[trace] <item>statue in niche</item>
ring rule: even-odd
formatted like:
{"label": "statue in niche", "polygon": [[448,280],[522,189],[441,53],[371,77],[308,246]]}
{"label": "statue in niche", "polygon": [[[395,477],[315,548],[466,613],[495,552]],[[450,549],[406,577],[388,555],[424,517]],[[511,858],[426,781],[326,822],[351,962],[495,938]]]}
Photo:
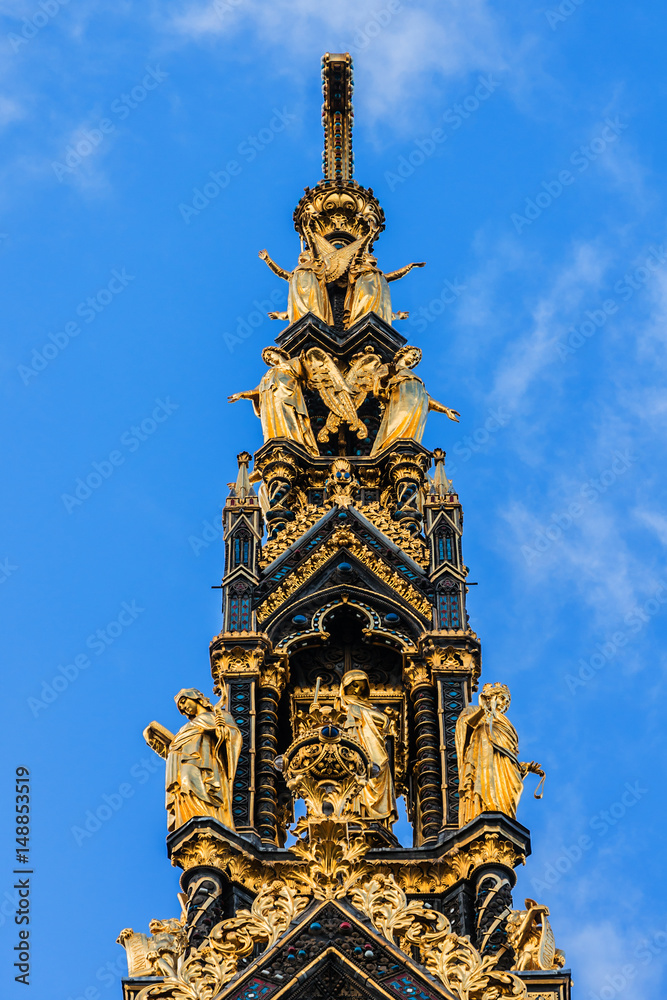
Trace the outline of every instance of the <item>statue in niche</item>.
{"label": "statue in niche", "polygon": [[518,760],[518,734],[505,714],[510,704],[510,692],[506,685],[486,683],[479,696],[479,704],[466,706],[457,721],[455,735],[459,774],[459,826],[463,826],[483,812],[500,812],[512,818],[516,817],[517,808],[523,789],[523,780],[529,772],[540,775],[542,779],[535,793],[535,798],[540,798],[545,773],[536,762],[525,763]]}
{"label": "statue in niche", "polygon": [[[296,268],[290,272],[282,268],[273,261],[266,250],[260,250],[259,257],[264,260],[273,272],[288,282],[289,287],[287,316],[290,325],[310,312],[330,326],[334,325],[330,301],[326,287],[326,263],[321,257],[308,250],[301,251]],[[282,318],[282,314],[273,314],[273,318]]]}
{"label": "statue in niche", "polygon": [[395,735],[395,724],[392,715],[378,711],[370,702],[370,684],[367,674],[361,670],[352,670],[343,675],[341,682],[336,707],[347,713],[345,728],[352,733],[367,752],[377,772],[368,782],[362,791],[356,804],[364,819],[381,821],[389,825],[398,819],[394,787],[385,739],[387,735]]}
{"label": "statue in niche", "polygon": [[312,430],[302,390],[308,376],[300,359],[290,358],[286,352],[274,347],[267,347],[262,352],[262,359],[269,367],[256,389],[236,393],[227,397],[230,403],[244,398],[251,400],[256,415],[260,417],[265,442],[275,438],[286,438],[302,445],[312,454],[318,455],[319,451]]}
{"label": "statue in niche", "polygon": [[429,411],[445,413],[451,420],[458,422],[459,413],[430,397],[422,380],[413,370],[421,361],[422,353],[419,348],[406,345],[396,352],[391,365],[378,367],[375,378],[375,393],[385,405],[383,416],[371,453],[371,458],[401,439],[411,439],[421,443]]}
{"label": "statue in niche", "polygon": [[166,759],[166,805],[168,816],[168,830],[173,832],[194,816],[212,817],[234,830],[232,804],[234,779],[242,745],[242,735],[233,717],[225,708],[226,692],[223,687],[223,696],[215,706],[197,689],[181,689],[175,698],[178,709],[188,719],[175,736],[158,723],[152,722],[144,732],[144,737],[151,748]]}
{"label": "statue in niche", "polygon": [[[348,274],[348,286],[345,301],[346,326],[350,328],[364,316],[372,312],[391,326],[393,317],[390,290],[388,283],[400,279],[414,268],[426,266],[424,262],[409,264],[395,271],[385,274],[377,268],[377,259],[367,251],[360,255],[358,261],[350,264]],[[396,318],[404,318],[404,314],[396,314]]]}
{"label": "statue in niche", "polygon": [[513,949],[515,956],[514,969],[521,971],[548,971],[562,968],[565,963],[565,955],[563,951],[555,948],[555,938],[548,918],[549,910],[546,906],[538,904],[530,898],[525,898],[526,910],[512,910],[506,923],[508,944]]}

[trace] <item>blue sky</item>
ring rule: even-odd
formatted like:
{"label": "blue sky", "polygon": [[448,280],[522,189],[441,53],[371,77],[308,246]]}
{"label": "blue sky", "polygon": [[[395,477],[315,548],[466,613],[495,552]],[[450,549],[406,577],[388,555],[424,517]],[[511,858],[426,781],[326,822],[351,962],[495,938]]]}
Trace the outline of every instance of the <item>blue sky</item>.
{"label": "blue sky", "polygon": [[[465,511],[464,559],[471,569],[470,615],[483,643],[484,679],[508,682],[523,760],[538,759],[548,771],[543,801],[524,795],[518,818],[533,830],[533,851],[516,892],[546,902],[581,998],[656,997],[664,987],[667,944],[663,855],[665,647],[667,597],[665,487],[667,260],[665,185],[665,15],[657,4],[563,0],[560,5],[396,0],[164,2],[5,0],[2,7],[0,249],[3,290],[1,372],[4,438],[0,594],[6,683],[2,788],[10,809],[15,767],[30,767],[33,793],[33,989],[34,1000],[119,997],[123,952],[114,942],[121,927],[146,930],[150,918],[177,915],[177,874],[165,858],[162,766],[140,736],[150,719],[178,726],[173,696],[182,685],[209,689],[208,641],[218,630],[222,544],[214,535],[238,451],[260,445],[260,428],[247,403],[228,408],[227,394],[256,385],[263,370],[259,352],[279,330],[263,314],[283,304],[285,287],[256,256],[263,246],[285,267],[299,252],[290,217],[304,187],[321,178],[320,54],[350,49],[355,58],[356,178],[375,189],[388,217],[377,248],[380,266],[389,271],[414,259],[429,263],[394,286],[394,307],[412,311],[401,329],[425,351],[421,370],[432,395],[463,414],[458,426],[433,413],[424,443],[443,447]],[[3,810],[0,961],[6,997],[23,995],[12,974],[12,835]],[[87,815],[106,804],[109,816],[91,836],[80,837]],[[96,488],[74,492],[92,472]]]}

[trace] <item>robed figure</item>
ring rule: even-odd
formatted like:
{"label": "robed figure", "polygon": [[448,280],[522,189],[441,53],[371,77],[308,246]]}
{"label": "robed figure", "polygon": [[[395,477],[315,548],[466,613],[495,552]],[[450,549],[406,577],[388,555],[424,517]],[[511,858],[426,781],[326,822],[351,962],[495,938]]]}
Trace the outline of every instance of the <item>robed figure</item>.
{"label": "robed figure", "polygon": [[390,288],[388,283],[401,278],[413,268],[425,266],[423,262],[409,264],[393,272],[385,274],[377,268],[377,260],[372,254],[365,252],[353,263],[349,266],[348,277],[348,284],[345,301],[345,312],[347,319],[347,328],[351,327],[364,316],[373,312],[390,326],[393,318]]}
{"label": "robed figure", "polygon": [[296,268],[290,272],[282,268],[271,259],[266,250],[261,250],[259,255],[275,274],[287,281],[289,287],[287,317],[290,325],[310,312],[329,325],[333,325],[333,316],[326,286],[327,270],[324,260],[309,251],[301,251]]}
{"label": "robed figure", "polygon": [[382,420],[370,454],[372,458],[399,440],[409,438],[421,444],[429,411],[442,412],[452,420],[458,422],[459,413],[430,397],[422,380],[413,370],[421,360],[422,354],[421,349],[406,345],[396,353],[391,366],[383,366],[377,370],[376,377],[375,393],[385,405]]}
{"label": "robed figure", "polygon": [[251,401],[256,415],[260,417],[265,442],[274,438],[286,438],[302,445],[313,455],[319,454],[310,423],[303,392],[303,386],[308,376],[299,358],[289,358],[287,353],[277,348],[267,347],[262,352],[262,358],[269,367],[256,389],[236,393],[228,397],[230,403],[244,398]]}
{"label": "robed figure", "polygon": [[363,818],[393,823],[398,818],[394,788],[386,742],[386,736],[393,733],[394,723],[391,717],[375,708],[370,701],[370,684],[367,674],[360,670],[351,670],[344,675],[340,686],[338,700],[341,710],[347,713],[345,727],[360,743],[368,755],[374,767],[375,776],[370,779],[360,794],[357,805],[363,807]]}
{"label": "robed figure", "polygon": [[457,721],[455,735],[459,774],[459,826],[463,826],[483,812],[500,812],[512,818],[516,817],[517,808],[523,789],[523,779],[529,772],[544,775],[537,762],[525,763],[518,761],[518,733],[505,715],[510,703],[510,692],[505,684],[485,684],[479,696],[479,704],[466,706]]}
{"label": "robed figure", "polygon": [[181,689],[175,699],[178,709],[188,719],[175,736],[158,723],[152,722],[143,733],[148,745],[166,759],[166,803],[169,831],[176,830],[194,816],[203,816],[215,818],[224,825],[234,830],[232,807],[234,779],[242,745],[242,735],[233,717],[223,706],[224,695],[215,706],[197,689]]}

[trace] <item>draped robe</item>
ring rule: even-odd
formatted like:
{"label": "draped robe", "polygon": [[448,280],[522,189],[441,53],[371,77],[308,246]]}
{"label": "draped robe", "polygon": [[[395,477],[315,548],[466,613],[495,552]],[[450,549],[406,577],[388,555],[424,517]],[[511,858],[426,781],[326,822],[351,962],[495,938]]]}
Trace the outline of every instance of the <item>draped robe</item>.
{"label": "draped robe", "polygon": [[356,268],[350,268],[350,280],[346,296],[345,307],[349,314],[348,327],[352,326],[365,315],[373,312],[388,324],[392,324],[392,312],[391,295],[388,283],[383,273],[375,267],[361,265]]}
{"label": "draped robe", "polygon": [[346,729],[353,731],[356,738],[366,751],[371,760],[379,769],[377,776],[370,779],[360,794],[358,804],[364,807],[366,819],[395,821],[398,817],[393,783],[389,759],[386,748],[384,732],[389,723],[388,716],[374,708],[368,699],[346,692],[346,686],[355,680],[363,679],[368,683],[366,675],[361,671],[349,671],[343,678],[339,695],[341,707],[347,714]]}
{"label": "draped robe", "polygon": [[311,426],[301,386],[300,376],[301,372],[299,362],[284,360],[269,369],[263,377],[256,391],[257,396],[252,400],[256,415],[260,417],[265,441],[278,437],[283,437],[301,444],[309,451],[315,455],[319,454]]}
{"label": "draped robe", "polygon": [[421,443],[432,402],[421,379],[410,368],[400,367],[390,379],[387,385],[388,396],[379,430],[370,454],[374,456],[396,441],[402,439],[411,439]]}
{"label": "draped robe", "polygon": [[333,316],[325,282],[324,265],[314,262],[310,264],[299,264],[289,277],[288,317],[290,324],[295,322],[303,316],[310,312],[329,325],[333,326]]}
{"label": "draped robe", "polygon": [[514,727],[504,714],[495,714],[492,724],[480,706],[469,705],[459,716],[456,726],[456,743],[459,771],[459,826],[464,825],[482,812],[497,811],[515,819],[518,803],[524,787],[518,759],[518,736]]}
{"label": "draped robe", "polygon": [[232,810],[233,783],[242,744],[242,735],[230,713],[222,711],[223,725],[218,729],[213,711],[206,711],[191,719],[179,730],[169,746],[166,770],[166,803],[169,831],[177,829],[193,816],[211,816],[234,830]]}

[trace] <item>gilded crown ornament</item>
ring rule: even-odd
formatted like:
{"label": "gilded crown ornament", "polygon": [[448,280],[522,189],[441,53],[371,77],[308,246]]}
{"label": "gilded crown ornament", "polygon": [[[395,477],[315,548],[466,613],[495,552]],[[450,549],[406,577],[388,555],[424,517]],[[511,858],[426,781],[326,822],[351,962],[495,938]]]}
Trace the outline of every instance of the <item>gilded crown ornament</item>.
{"label": "gilded crown ornament", "polygon": [[481,670],[481,645],[467,615],[468,571],[462,552],[463,510],[440,448],[430,451],[424,444],[427,421],[434,412],[456,422],[461,414],[433,397],[421,376],[422,349],[406,341],[394,325],[408,314],[394,309],[392,287],[423,263],[382,271],[374,249],[386,221],[373,191],[353,179],[352,61],[349,54],[326,53],[323,59],[323,179],[303,195],[293,216],[300,243],[288,268],[261,251],[259,256],[286,286],[286,308],[270,316],[287,324],[262,354],[255,388],[233,393],[228,401],[249,400],[259,421],[256,452],[239,450],[238,470],[223,509],[222,625],[210,644],[211,694],[187,686],[176,695],[172,729],[152,721],[143,734],[149,746],[165,759],[167,854],[181,876],[180,917],[151,921],[147,933],[127,928],[118,935],[129,961],[122,1000],[261,1000],[340,996],[353,1000],[499,1000],[507,998],[570,1000],[571,978],[554,938],[548,907],[526,898],[524,910],[514,908],[515,869],[530,855],[529,833],[516,819],[526,775],[545,776],[538,763],[519,761],[517,731],[507,717],[511,697],[505,684],[485,684],[474,702]]}

